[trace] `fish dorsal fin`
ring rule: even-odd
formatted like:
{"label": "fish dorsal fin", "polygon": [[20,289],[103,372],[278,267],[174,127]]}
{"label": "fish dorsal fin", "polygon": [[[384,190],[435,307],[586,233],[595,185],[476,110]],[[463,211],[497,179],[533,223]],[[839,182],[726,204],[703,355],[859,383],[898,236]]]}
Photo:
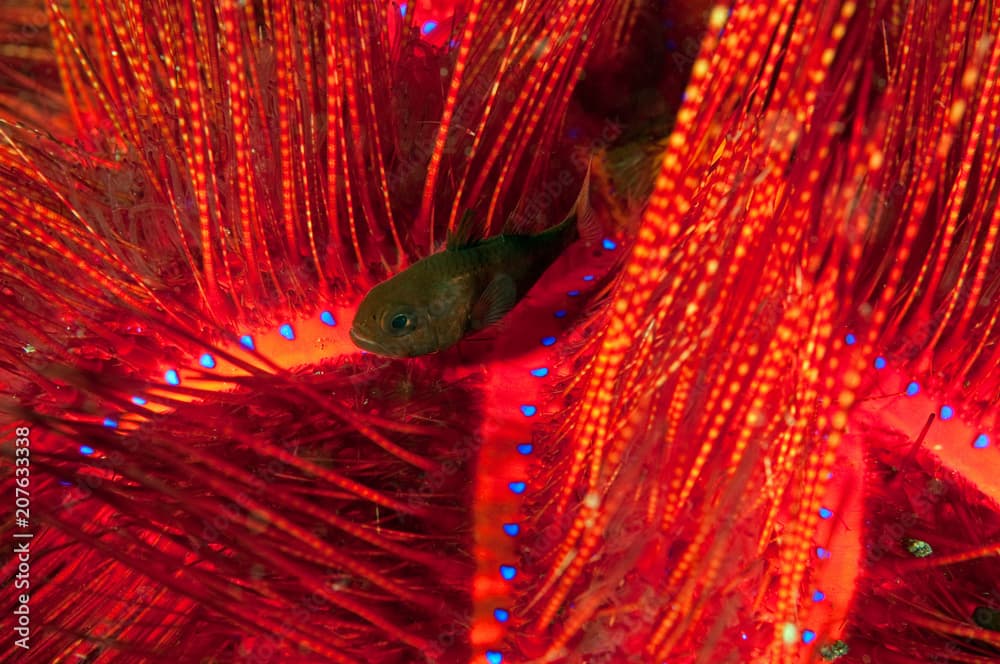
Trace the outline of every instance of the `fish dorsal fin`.
{"label": "fish dorsal fin", "polygon": [[467,209],[463,214],[459,222],[454,230],[449,232],[446,244],[446,249],[451,251],[465,248],[477,243],[472,240],[473,212],[471,209]]}
{"label": "fish dorsal fin", "polygon": [[603,235],[603,231],[590,203],[591,165],[588,161],[588,165],[581,189],[576,201],[571,215],[575,215],[578,232],[580,237],[586,244],[591,245],[598,243]]}
{"label": "fish dorsal fin", "polygon": [[483,292],[473,308],[471,314],[471,322],[473,329],[479,330],[496,323],[513,308],[516,303],[516,287],[513,279],[508,274],[497,274]]}

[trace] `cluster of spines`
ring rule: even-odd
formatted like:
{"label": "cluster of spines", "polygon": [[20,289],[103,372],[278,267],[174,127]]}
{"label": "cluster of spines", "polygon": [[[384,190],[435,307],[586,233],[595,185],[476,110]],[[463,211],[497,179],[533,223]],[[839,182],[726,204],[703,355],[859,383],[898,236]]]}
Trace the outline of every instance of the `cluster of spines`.
{"label": "cluster of spines", "polygon": [[[754,524],[756,555],[764,555],[783,523],[774,576],[759,577],[751,606],[768,607],[773,633],[768,652],[775,662],[796,657],[783,642],[786,627],[795,623],[815,552],[812,542],[821,496],[874,342],[899,328],[888,321],[899,309],[899,292],[911,297],[903,311],[929,306],[930,297],[912,301],[922,279],[904,271],[920,229],[948,230],[929,207],[917,205],[904,216],[882,202],[881,183],[911,178],[918,198],[938,193],[956,211],[968,195],[975,201],[969,233],[978,252],[939,243],[923,271],[940,275],[947,265],[960,265],[974,283],[967,299],[934,321],[938,335],[959,314],[970,317],[982,300],[983,275],[994,265],[996,225],[987,207],[996,170],[983,133],[965,134],[997,113],[993,88],[981,74],[1000,51],[979,32],[945,41],[952,56],[939,77],[926,52],[914,54],[913,35],[940,41],[921,12],[883,2],[870,7],[789,1],[775,8],[747,2],[716,10],[668,145],[659,179],[597,340],[586,349],[579,405],[563,429],[568,465],[555,468],[548,482],[557,488],[536,517],[541,524],[573,515],[560,544],[536,557],[543,573],[526,600],[536,632],[548,634],[550,657],[570,645],[609,602],[609,593],[590,586],[609,564],[600,556],[609,519],[640,518],[667,543],[680,535],[688,544],[680,558],[656,558],[666,571],[658,586],[664,602],[631,617],[638,630],[653,621],[645,647],[650,657],[665,658],[718,616],[703,598],[719,591],[736,570],[714,531],[734,519]],[[891,132],[901,121],[925,124],[921,146],[937,155],[937,165],[956,186],[943,185],[933,171],[888,162],[914,130]],[[948,89],[949,103],[929,113],[899,103],[901,85],[916,79],[913,69]],[[856,319],[855,299],[859,274],[880,285],[875,299],[860,308],[866,328],[857,353],[850,353],[836,327]],[[861,54],[880,44],[879,17],[899,14],[903,33],[883,46],[891,60],[888,82],[875,83],[881,69]],[[978,354],[988,349],[995,307],[979,315]],[[649,475],[640,490],[627,481],[630,463],[646,464]],[[894,230],[891,246],[867,244],[873,228]],[[962,115],[966,101],[975,92],[983,107],[978,119]],[[622,491],[645,502],[642,509],[618,511]],[[989,8],[962,6],[972,25],[982,25]],[[895,257],[887,271],[871,277],[876,253]],[[704,479],[722,476],[730,481],[706,495]],[[969,181],[969,165],[980,158],[984,170],[978,181]],[[645,449],[653,431],[658,439],[649,455],[631,454]],[[726,101],[745,100],[735,113],[727,116]],[[691,524],[690,505],[708,501]],[[986,370],[978,374],[980,389],[991,390]],[[697,428],[684,426],[692,410],[698,410]],[[956,159],[952,144],[965,146],[962,160]],[[952,376],[967,378],[968,363]],[[770,30],[748,29],[769,21]],[[971,55],[962,66],[963,43]]]}
{"label": "cluster of spines", "polygon": [[[136,426],[120,427],[118,421],[91,422],[69,415],[35,413],[35,470],[39,477],[60,478],[65,487],[49,481],[35,508],[45,525],[44,546],[88,550],[87,556],[110,557],[109,577],[92,580],[94,588],[136,583],[129,569],[137,570],[164,593],[157,599],[133,596],[112,614],[94,611],[125,630],[115,647],[129,654],[160,647],[163,635],[212,625],[221,631],[238,625],[250,634],[241,647],[260,651],[248,654],[306,652],[334,661],[356,661],[365,654],[381,661],[419,652],[458,658],[469,600],[465,591],[472,566],[462,534],[469,528],[468,497],[454,503],[465,492],[462,466],[471,456],[458,453],[472,445],[467,429],[444,405],[463,403],[460,413],[474,412],[474,399],[460,387],[441,388],[435,375],[398,364],[377,372],[370,361],[329,365],[319,375],[254,373],[239,379],[233,392],[179,386],[173,402],[161,387],[156,402],[173,406],[168,412],[150,413],[145,400],[116,403]],[[159,634],[143,636],[128,624],[131,610],[146,604],[153,616],[179,597],[191,598],[215,617],[207,618],[192,611],[162,623]],[[114,403],[120,387],[80,374],[94,396]],[[55,615],[74,594],[59,600],[55,586],[43,586],[39,601]],[[40,638],[41,649],[88,650],[82,643]],[[88,633],[92,626],[80,615],[62,620]],[[85,460],[75,451],[80,440],[88,444]],[[301,613],[306,619],[288,619],[289,612]],[[235,599],[255,597],[253,606]],[[453,632],[447,644],[440,633]],[[453,554],[440,556],[442,546]]]}

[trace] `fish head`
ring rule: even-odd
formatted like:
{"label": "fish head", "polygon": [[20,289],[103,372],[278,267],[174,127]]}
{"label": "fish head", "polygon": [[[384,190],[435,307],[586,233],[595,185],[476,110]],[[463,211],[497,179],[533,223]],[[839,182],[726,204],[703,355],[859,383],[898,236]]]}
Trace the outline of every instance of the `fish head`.
{"label": "fish head", "polygon": [[372,288],[359,305],[350,333],[352,341],[360,348],[380,355],[392,357],[413,357],[433,353],[451,346],[458,342],[466,332],[471,304],[471,286],[459,280],[444,281],[419,278],[420,274],[408,270]]}

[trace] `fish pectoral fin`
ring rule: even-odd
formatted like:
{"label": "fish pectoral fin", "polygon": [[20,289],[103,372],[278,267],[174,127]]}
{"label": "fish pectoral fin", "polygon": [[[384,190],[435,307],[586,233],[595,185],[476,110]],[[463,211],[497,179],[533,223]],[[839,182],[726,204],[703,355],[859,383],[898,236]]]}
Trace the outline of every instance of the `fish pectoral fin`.
{"label": "fish pectoral fin", "polygon": [[516,286],[513,279],[508,275],[498,273],[485,289],[471,311],[471,320],[472,328],[476,330],[482,329],[498,322],[516,305]]}

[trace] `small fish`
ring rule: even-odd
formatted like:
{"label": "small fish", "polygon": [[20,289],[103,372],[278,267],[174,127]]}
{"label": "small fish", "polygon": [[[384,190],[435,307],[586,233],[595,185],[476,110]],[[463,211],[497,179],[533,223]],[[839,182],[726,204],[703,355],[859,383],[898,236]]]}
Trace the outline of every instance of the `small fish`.
{"label": "small fish", "polygon": [[574,209],[562,223],[535,235],[502,235],[477,242],[462,241],[463,231],[449,237],[446,249],[421,260],[400,273],[373,287],[360,304],[350,331],[351,338],[358,347],[380,355],[395,357],[414,357],[447,349],[467,335],[496,323],[514,307],[563,251],[582,236],[588,240],[599,237],[600,229],[589,209],[589,170]]}

